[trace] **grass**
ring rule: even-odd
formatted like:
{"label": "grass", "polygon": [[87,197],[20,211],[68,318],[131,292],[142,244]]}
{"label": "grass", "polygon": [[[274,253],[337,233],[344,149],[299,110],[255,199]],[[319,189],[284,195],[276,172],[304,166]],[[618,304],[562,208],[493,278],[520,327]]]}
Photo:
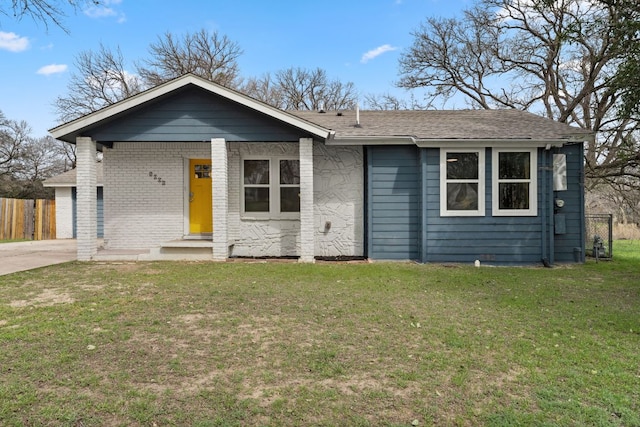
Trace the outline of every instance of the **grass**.
{"label": "grass", "polygon": [[29,241],[29,239],[18,239],[8,240],[0,239],[0,244],[7,243],[11,243],[20,242]]}
{"label": "grass", "polygon": [[185,425],[210,426],[307,425],[401,426],[456,425],[640,425],[640,242],[617,242],[613,261],[554,268],[503,268],[402,264],[183,263],[73,263],[0,277],[0,420],[7,426],[144,426]]}

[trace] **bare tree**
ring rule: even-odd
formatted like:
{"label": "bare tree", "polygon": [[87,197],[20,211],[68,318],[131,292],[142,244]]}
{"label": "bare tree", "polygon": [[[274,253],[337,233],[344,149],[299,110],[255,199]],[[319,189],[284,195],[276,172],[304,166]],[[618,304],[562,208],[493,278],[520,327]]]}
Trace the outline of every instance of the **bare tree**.
{"label": "bare tree", "polygon": [[31,182],[40,181],[60,173],[64,171],[64,161],[58,153],[50,148],[54,145],[54,139],[50,136],[39,138],[34,138],[28,137],[22,144],[21,151],[21,155],[17,162],[13,175],[18,180]]}
{"label": "bare tree", "polygon": [[63,141],[57,140],[53,140],[52,143],[51,150],[55,155],[59,157],[62,164],[62,173],[75,168],[77,160],[76,151],[76,145],[68,143]]}
{"label": "bare tree", "polygon": [[259,78],[250,78],[243,81],[239,86],[240,91],[258,100],[279,108],[283,108],[285,104],[284,95],[277,83],[275,81],[271,74],[268,73]]}
{"label": "bare tree", "polygon": [[8,119],[0,111],[0,197],[35,198],[50,197],[50,191],[45,190],[42,185],[42,180],[64,171],[64,161],[60,152],[52,149],[55,143],[52,137],[34,138],[30,136],[32,130],[26,122]]}
{"label": "bare tree", "polygon": [[241,86],[240,90],[256,98],[279,108],[287,110],[337,110],[354,108],[357,102],[357,94],[353,82],[343,83],[338,80],[329,80],[325,70],[318,68],[311,70],[300,68],[288,68],[277,72],[273,75],[267,74],[258,79],[250,79]]}
{"label": "bare tree", "polygon": [[167,32],[154,43],[149,46],[150,58],[142,61],[138,68],[138,72],[147,87],[152,87],[185,74],[190,73],[231,88],[238,77],[238,67],[237,60],[242,53],[242,51],[237,43],[232,41],[225,35],[221,35],[216,32],[211,33],[203,29],[197,32],[185,34],[182,38],[177,38],[172,34]]}
{"label": "bare tree", "polygon": [[[615,179],[620,176],[640,179],[640,148],[635,134],[639,128],[639,122],[629,117],[621,119],[617,114],[621,96],[607,83],[619,64],[616,46],[610,38],[618,16],[614,6],[606,7],[579,0],[548,1],[548,7],[539,7],[537,3],[529,0],[479,0],[476,7],[468,10],[462,19],[442,19],[430,18],[415,32],[413,45],[400,58],[401,78],[398,85],[405,88],[425,88],[428,100],[464,98],[472,108],[515,108],[535,112],[550,118],[597,132],[598,138],[587,145],[586,170],[589,177],[599,179]],[[583,25],[586,21],[602,25]]]}
{"label": "bare tree", "polygon": [[406,100],[397,97],[388,93],[382,94],[369,94],[365,95],[364,100],[364,108],[371,110],[405,110],[410,109],[408,104]]}
{"label": "bare tree", "polygon": [[24,145],[31,131],[31,129],[25,121],[18,121],[6,119],[4,115],[0,110],[0,176],[7,175],[11,176],[17,167],[24,150]]}
{"label": "bare tree", "polygon": [[101,44],[97,51],[83,51],[75,58],[75,69],[67,86],[67,94],[59,97],[55,100],[54,105],[59,121],[65,122],[93,112],[186,73],[191,73],[212,81],[225,85],[233,85],[238,73],[237,59],[241,52],[237,45],[225,36],[220,36],[216,33],[210,34],[203,30],[199,32],[185,35],[183,39],[177,39],[169,33],[165,34],[156,44],[152,44],[149,49],[151,57],[138,65],[135,72],[127,72],[127,63],[119,48],[111,49]]}
{"label": "bare tree", "polygon": [[[598,27],[608,32],[612,43],[611,51],[620,63],[615,72],[609,79],[608,83],[611,89],[620,95],[621,103],[618,113],[620,118],[632,116],[640,117],[640,83],[638,77],[640,73],[640,8],[637,0],[590,0],[610,12],[610,21],[584,21],[581,25],[574,28],[574,33],[570,36],[575,37],[584,27]],[[552,0],[535,0],[542,8],[548,8],[553,5]]]}
{"label": "bare tree", "polygon": [[393,110],[420,110],[433,109],[436,107],[432,104],[422,104],[415,98],[414,94],[410,94],[408,99],[398,97],[389,93],[375,94],[377,93],[371,93],[364,96],[363,108],[371,110],[380,110],[384,111]]}
{"label": "bare tree", "polygon": [[77,70],[72,73],[68,85],[68,94],[57,98],[54,103],[60,121],[67,121],[103,108],[142,91],[144,87],[138,77],[127,72],[125,68],[125,61],[119,48],[114,51],[101,44],[97,52],[90,51],[83,51],[76,57],[75,64]]}
{"label": "bare tree", "polygon": [[19,20],[25,17],[30,17],[36,22],[41,22],[48,28],[49,21],[50,22],[67,32],[66,27],[62,24],[66,14],[65,9],[69,8],[76,10],[85,4],[90,5],[98,5],[102,2],[99,0],[11,0],[0,5],[0,14],[9,17]]}

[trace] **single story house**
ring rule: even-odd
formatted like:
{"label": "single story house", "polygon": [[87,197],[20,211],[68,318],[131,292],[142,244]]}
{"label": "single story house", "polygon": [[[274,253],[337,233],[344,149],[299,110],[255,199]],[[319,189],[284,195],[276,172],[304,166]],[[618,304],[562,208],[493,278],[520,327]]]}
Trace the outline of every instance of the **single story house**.
{"label": "single story house", "polygon": [[[77,169],[73,169],[59,175],[49,178],[43,182],[43,186],[54,188],[55,193],[56,207],[55,213],[56,217],[56,239],[69,239],[77,237],[76,216],[77,218]],[[103,170],[102,163],[97,163],[95,168],[96,178],[96,203],[97,237],[101,239],[104,235],[103,194]]]}
{"label": "single story house", "polygon": [[77,232],[79,260],[92,260],[97,255],[96,150],[103,152],[104,249],[145,251],[151,259],[180,258],[181,251],[197,251],[200,257],[221,261],[233,257],[298,257],[301,262],[312,262],[319,257],[363,257],[375,260],[414,260],[420,262],[475,262],[504,265],[584,261],[583,142],[594,138],[592,133],[525,112],[513,110],[285,112],[243,94],[188,74],[50,130],[54,138],[77,145]]}

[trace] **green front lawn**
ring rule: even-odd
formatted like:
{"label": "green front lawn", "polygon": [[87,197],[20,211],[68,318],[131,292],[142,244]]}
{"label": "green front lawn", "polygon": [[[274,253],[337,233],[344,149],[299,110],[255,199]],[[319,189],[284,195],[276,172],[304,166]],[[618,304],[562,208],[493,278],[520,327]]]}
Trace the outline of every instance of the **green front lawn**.
{"label": "green front lawn", "polygon": [[422,425],[640,425],[640,241],[616,245],[613,261],[554,268],[502,268],[405,264],[187,263],[73,263],[0,277],[0,421],[7,426],[145,426],[188,425],[211,426],[306,425]]}

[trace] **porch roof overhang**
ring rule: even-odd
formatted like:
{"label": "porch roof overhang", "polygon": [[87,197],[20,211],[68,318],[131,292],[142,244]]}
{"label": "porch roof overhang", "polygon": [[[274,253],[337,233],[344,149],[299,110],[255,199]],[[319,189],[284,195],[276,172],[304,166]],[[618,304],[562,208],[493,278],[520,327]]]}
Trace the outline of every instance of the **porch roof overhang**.
{"label": "porch roof overhang", "polygon": [[[56,139],[71,143],[75,143],[76,138],[83,136],[91,137],[90,130],[119,116],[164,96],[188,86],[194,86],[233,102],[309,134],[319,140],[324,141],[331,136],[332,131],[309,121],[230,89],[191,74],[187,74],[180,77],[125,99],[119,102],[69,122],[60,125],[49,130],[52,136]],[[101,141],[95,141],[100,145]]]}

